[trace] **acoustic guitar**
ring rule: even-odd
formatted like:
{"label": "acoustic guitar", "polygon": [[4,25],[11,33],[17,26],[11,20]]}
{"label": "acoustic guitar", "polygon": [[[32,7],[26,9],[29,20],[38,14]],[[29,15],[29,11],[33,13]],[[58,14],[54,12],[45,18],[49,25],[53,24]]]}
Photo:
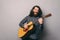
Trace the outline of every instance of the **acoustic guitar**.
{"label": "acoustic guitar", "polygon": [[[33,29],[33,22],[31,20],[28,24],[28,29],[25,29],[21,27],[19,27],[18,32],[18,37],[21,38],[27,34],[27,32]],[[51,16],[51,13],[50,13],[46,15],[41,18],[46,18]]]}

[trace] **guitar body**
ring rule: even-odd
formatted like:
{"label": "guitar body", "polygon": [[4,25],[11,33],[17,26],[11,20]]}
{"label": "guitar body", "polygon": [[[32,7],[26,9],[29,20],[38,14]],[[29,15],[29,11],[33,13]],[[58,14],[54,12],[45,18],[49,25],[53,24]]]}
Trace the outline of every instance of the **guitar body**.
{"label": "guitar body", "polygon": [[24,36],[26,33],[27,35],[27,32],[33,29],[33,24],[34,23],[30,22],[27,24],[31,26],[25,31],[24,32],[24,28],[20,27],[18,30],[18,37],[20,38]]}

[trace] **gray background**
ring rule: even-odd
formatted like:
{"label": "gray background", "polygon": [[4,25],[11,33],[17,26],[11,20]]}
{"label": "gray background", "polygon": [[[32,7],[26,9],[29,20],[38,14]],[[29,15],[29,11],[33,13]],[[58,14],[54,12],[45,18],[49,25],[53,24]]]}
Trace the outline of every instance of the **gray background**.
{"label": "gray background", "polygon": [[45,15],[49,13],[52,13],[52,16],[48,18],[45,19],[44,26],[45,24],[44,29],[44,33],[43,40],[60,40],[60,20],[59,22],[60,18],[59,20],[60,14],[60,3],[59,5],[60,1],[60,0],[0,0],[0,40],[20,40],[17,36],[17,32],[19,27],[19,23],[24,17],[28,15],[31,9],[34,5],[39,5],[41,8],[43,12],[43,15]]}

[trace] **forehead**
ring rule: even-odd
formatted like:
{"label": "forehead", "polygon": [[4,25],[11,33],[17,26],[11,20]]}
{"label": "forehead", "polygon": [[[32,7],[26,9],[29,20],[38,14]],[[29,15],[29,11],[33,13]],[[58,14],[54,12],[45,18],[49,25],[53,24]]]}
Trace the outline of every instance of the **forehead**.
{"label": "forehead", "polygon": [[36,9],[40,9],[37,7],[33,8]]}

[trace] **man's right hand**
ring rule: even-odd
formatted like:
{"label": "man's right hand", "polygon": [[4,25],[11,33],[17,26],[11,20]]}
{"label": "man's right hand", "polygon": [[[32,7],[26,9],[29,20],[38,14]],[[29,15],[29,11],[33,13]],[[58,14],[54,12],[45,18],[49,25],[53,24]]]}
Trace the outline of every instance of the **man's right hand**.
{"label": "man's right hand", "polygon": [[24,29],[27,29],[28,27],[27,23],[24,24]]}

